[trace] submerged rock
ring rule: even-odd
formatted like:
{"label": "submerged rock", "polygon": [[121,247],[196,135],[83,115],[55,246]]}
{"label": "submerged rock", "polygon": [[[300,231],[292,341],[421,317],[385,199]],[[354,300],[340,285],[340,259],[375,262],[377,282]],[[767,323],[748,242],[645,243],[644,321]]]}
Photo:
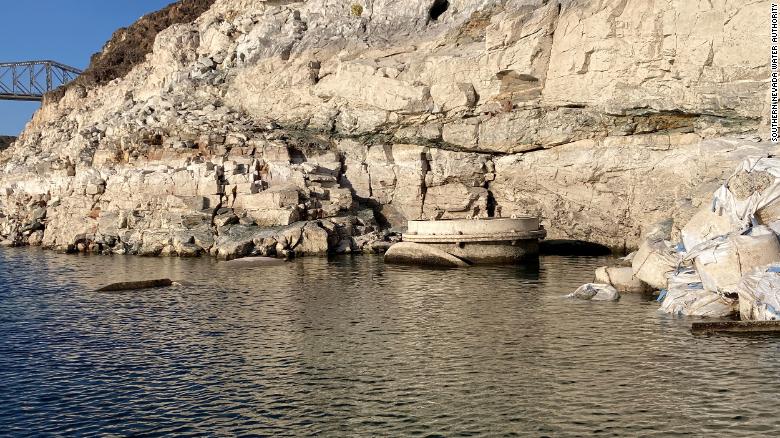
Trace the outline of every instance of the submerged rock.
{"label": "submerged rock", "polygon": [[155,279],[153,280],[147,280],[113,283],[96,290],[99,292],[112,292],[119,291],[140,290],[144,289],[169,287],[175,284],[171,279]]}
{"label": "submerged rock", "polygon": [[225,264],[226,266],[240,268],[245,267],[268,266],[277,266],[285,264],[285,260],[277,258],[267,257],[247,257],[228,261]]}

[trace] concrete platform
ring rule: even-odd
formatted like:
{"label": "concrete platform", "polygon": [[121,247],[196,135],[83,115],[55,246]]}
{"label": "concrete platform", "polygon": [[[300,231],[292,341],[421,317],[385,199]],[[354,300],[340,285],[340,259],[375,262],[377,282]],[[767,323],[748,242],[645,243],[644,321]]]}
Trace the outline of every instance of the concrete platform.
{"label": "concrete platform", "polygon": [[696,322],[692,323],[691,332],[695,335],[703,335],[719,333],[774,333],[780,335],[780,321],[721,321],[717,322]]}
{"label": "concrete platform", "polygon": [[500,218],[494,219],[423,221],[409,221],[407,231],[404,235],[404,241],[423,243],[449,243],[472,242],[490,242],[509,241],[544,238],[547,232],[541,229],[539,219],[532,217],[521,217],[519,218]]}
{"label": "concrete platform", "polygon": [[[403,234],[403,242],[417,244],[439,252],[448,254],[469,264],[511,264],[537,257],[539,252],[539,240],[546,236],[546,231],[540,227],[539,219],[534,217],[521,217],[517,218],[477,219],[430,221],[408,221],[408,231]],[[385,259],[392,264],[395,256],[391,252],[391,257]],[[416,263],[426,263],[423,258]],[[417,248],[420,253],[424,252],[422,248]]]}

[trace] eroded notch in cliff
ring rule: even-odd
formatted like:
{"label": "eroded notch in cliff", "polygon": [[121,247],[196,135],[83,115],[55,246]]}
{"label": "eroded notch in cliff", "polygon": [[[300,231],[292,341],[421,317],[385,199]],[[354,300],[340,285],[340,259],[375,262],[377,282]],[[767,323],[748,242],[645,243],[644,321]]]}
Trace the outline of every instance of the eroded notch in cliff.
{"label": "eroded notch in cliff", "polygon": [[437,21],[439,17],[443,15],[448,9],[450,5],[448,0],[434,0],[433,4],[429,10],[429,17],[431,21]]}

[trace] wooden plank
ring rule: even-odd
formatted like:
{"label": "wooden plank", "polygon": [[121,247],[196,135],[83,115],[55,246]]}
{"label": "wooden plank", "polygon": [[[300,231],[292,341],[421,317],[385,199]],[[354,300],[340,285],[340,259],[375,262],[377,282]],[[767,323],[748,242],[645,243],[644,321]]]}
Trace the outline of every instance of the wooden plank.
{"label": "wooden plank", "polygon": [[691,332],[695,335],[700,335],[720,333],[780,333],[780,321],[719,321],[717,322],[696,322],[692,323]]}

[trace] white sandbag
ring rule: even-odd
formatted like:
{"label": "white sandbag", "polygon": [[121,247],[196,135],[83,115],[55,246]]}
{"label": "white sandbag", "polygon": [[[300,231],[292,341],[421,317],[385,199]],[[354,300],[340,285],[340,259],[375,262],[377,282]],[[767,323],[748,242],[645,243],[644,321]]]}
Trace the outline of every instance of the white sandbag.
{"label": "white sandbag", "polygon": [[737,301],[722,296],[714,292],[704,290],[701,284],[684,287],[680,287],[667,291],[662,303],[660,311],[670,314],[678,316],[719,317],[727,317],[733,315],[737,310]]}
{"label": "white sandbag", "polygon": [[596,269],[595,274],[595,283],[609,284],[614,287],[619,292],[646,292],[651,288],[635,276],[631,267],[608,267],[604,266]]}
{"label": "white sandbag", "polygon": [[682,288],[696,288],[701,289],[701,277],[695,269],[686,266],[685,268],[681,268],[667,275],[668,279],[668,290],[672,290]]}
{"label": "white sandbag", "polygon": [[754,215],[758,223],[767,225],[780,220],[780,199],[776,199],[757,209]]}
{"label": "white sandbag", "polygon": [[761,268],[743,277],[737,289],[737,293],[739,297],[739,306],[740,318],[743,320],[754,320],[759,321],[780,320],[780,266],[775,265],[769,267]]}
{"label": "white sandbag", "polygon": [[[761,219],[759,223],[765,224],[778,219],[780,214],[780,158],[760,157],[752,157],[743,161],[722,187],[714,193],[712,209],[729,215],[731,222],[741,229],[745,229],[755,222],[757,217]],[[729,186],[729,182],[741,173],[749,173],[760,172],[766,175],[771,179],[766,186],[747,195],[737,196]]]}
{"label": "white sandbag", "polygon": [[655,289],[663,289],[667,288],[667,274],[676,270],[680,262],[680,256],[671,246],[667,241],[648,241],[643,242],[632,261],[632,267],[634,276]]}
{"label": "white sandbag", "polygon": [[594,301],[617,301],[620,297],[618,291],[613,287],[607,284],[588,283],[581,286],[572,293],[567,296],[569,298]]}
{"label": "white sandbag", "polygon": [[631,267],[632,265],[633,260],[635,257],[638,251],[634,251],[625,256],[618,259],[620,265],[622,266],[626,266]]}
{"label": "white sandbag", "polygon": [[661,305],[660,311],[666,313],[678,316],[723,317],[730,316],[736,312],[737,304],[735,300],[724,297],[718,294],[704,289],[700,276],[693,268],[683,268],[669,275],[669,289],[664,291],[659,298]]}
{"label": "white sandbag", "polygon": [[730,233],[739,230],[739,225],[731,223],[731,216],[727,214],[720,214],[713,212],[710,206],[706,206],[694,215],[681,231],[681,238],[686,249],[691,249],[706,241],[710,240],[716,237]]}
{"label": "white sandbag", "polygon": [[686,258],[694,258],[696,269],[701,277],[705,289],[714,292],[725,294],[735,292],[738,284],[744,273],[748,273],[756,268],[770,264],[780,262],[780,245],[774,232],[766,226],[758,226],[751,229],[748,234],[732,234],[720,237],[700,245],[689,252]]}
{"label": "white sandbag", "polygon": [[775,235],[780,236],[780,220],[776,220],[766,224],[775,234]]}

